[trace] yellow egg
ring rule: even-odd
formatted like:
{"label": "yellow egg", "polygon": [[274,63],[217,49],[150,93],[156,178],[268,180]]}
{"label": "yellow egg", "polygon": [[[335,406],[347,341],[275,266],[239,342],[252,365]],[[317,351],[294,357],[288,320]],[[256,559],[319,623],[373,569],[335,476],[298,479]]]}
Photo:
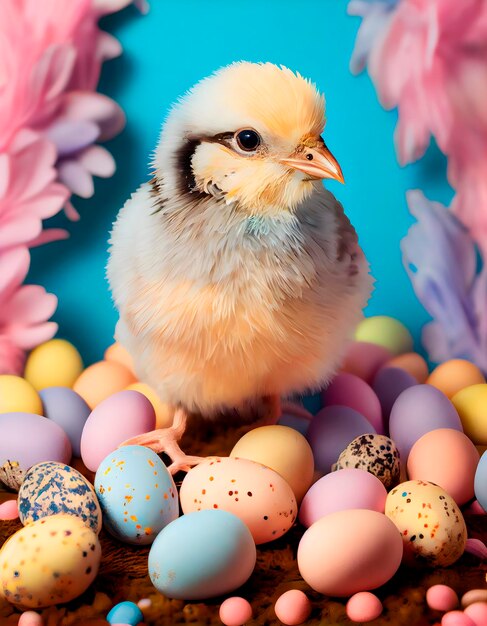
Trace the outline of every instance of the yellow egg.
{"label": "yellow egg", "polygon": [[41,400],[37,392],[31,384],[22,378],[14,375],[0,375],[0,413],[20,412],[33,413],[39,415],[43,415],[43,408]]}
{"label": "yellow egg", "polygon": [[464,432],[476,445],[487,445],[487,384],[476,384],[465,388],[455,394],[451,400],[460,417]]}
{"label": "yellow egg", "polygon": [[407,328],[400,322],[392,317],[384,316],[372,316],[364,319],[356,328],[355,337],[355,341],[368,342],[380,345],[389,350],[392,354],[397,355],[412,351],[413,345],[413,340]]}
{"label": "yellow egg", "polygon": [[273,425],[255,428],[244,435],[236,444],[230,454],[230,457],[248,459],[266,466],[272,469],[281,475],[291,487],[299,504],[313,482],[314,470],[314,462],[312,450],[304,436],[294,429],[279,425]]}
{"label": "yellow egg", "polygon": [[72,387],[75,381],[83,370],[83,363],[80,355],[76,348],[66,340],[60,339],[53,339],[36,347],[30,354],[27,359],[24,376],[32,385],[35,389],[40,390],[52,386],[57,386]]}
{"label": "yellow egg", "polygon": [[410,374],[421,384],[425,382],[429,373],[427,364],[424,358],[420,355],[414,352],[407,352],[409,353],[402,354],[386,362],[385,367],[390,367],[402,369]]}
{"label": "yellow egg", "polygon": [[93,364],[84,370],[74,384],[73,389],[84,399],[91,409],[94,409],[101,401],[118,392],[123,390],[136,381],[135,375],[125,367],[117,362],[107,361],[101,361]]}
{"label": "yellow egg", "polygon": [[118,363],[124,366],[136,376],[135,371],[133,360],[131,356],[127,350],[126,350],[120,343],[116,342],[108,347],[104,354],[104,360]]}
{"label": "yellow egg", "polygon": [[169,405],[160,401],[158,394],[152,387],[144,383],[137,382],[128,386],[126,389],[140,392],[150,401],[154,409],[156,416],[156,423],[155,428],[158,429],[166,428],[171,426],[173,421],[174,409]]}
{"label": "yellow egg", "polygon": [[468,361],[461,359],[452,359],[441,364],[435,368],[426,381],[429,384],[437,388],[445,394],[450,399],[458,392],[467,387],[474,385],[485,383],[485,377],[476,365]]}

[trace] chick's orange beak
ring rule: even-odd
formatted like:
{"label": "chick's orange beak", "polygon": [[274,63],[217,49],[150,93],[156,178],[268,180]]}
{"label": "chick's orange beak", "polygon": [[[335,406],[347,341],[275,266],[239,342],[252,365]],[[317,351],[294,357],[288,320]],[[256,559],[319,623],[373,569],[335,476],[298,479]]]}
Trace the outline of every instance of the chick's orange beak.
{"label": "chick's orange beak", "polygon": [[321,179],[328,178],[337,180],[344,184],[344,179],[340,165],[332,154],[325,145],[314,148],[305,148],[303,152],[298,157],[292,158],[281,159],[280,163],[306,173],[312,178]]}

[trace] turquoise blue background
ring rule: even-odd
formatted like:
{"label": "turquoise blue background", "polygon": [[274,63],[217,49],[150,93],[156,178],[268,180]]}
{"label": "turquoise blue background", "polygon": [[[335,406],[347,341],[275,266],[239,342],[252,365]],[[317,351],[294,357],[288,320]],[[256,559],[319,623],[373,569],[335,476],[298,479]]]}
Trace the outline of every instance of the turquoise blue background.
{"label": "turquoise blue background", "polygon": [[401,262],[399,244],[412,221],[405,202],[406,189],[421,187],[431,199],[448,202],[452,194],[445,181],[446,162],[434,145],[420,163],[404,168],[398,167],[393,142],[396,114],[382,110],[367,74],[353,77],[348,68],[359,20],[346,15],[346,2],[341,0],[206,0],[152,0],[150,12],[144,17],[133,7],[104,19],[103,26],[120,40],[124,50],[122,57],[105,64],[99,89],[119,102],[127,116],[126,130],[106,145],[117,161],[117,173],[109,180],[97,180],[93,199],[73,201],[83,217],[79,223],[70,223],[62,216],[55,218],[55,224],[69,227],[71,238],[33,251],[29,281],[43,285],[59,297],[59,306],[54,318],[60,325],[59,335],[73,342],[80,350],[86,363],[98,360],[112,340],[117,315],[112,305],[104,273],[107,256],[107,240],[113,220],[126,199],[149,175],[148,162],[166,112],[172,102],[195,82],[221,66],[236,60],[269,61],[286,65],[313,79],[326,96],[328,121],[325,133],[326,141],[341,164],[347,185],[330,182],[328,186],[343,204],[358,233],[376,279],[376,288],[366,314],[385,314],[397,317],[411,329],[418,345],[419,330],[429,317],[415,297]]}

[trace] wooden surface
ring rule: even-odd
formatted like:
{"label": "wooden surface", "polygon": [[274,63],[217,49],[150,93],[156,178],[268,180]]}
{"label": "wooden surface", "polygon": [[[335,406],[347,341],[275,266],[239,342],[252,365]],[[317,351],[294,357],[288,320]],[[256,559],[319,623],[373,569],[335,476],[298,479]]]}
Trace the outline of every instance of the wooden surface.
{"label": "wooden surface", "polygon": [[[221,598],[203,604],[164,599],[153,587],[147,573],[147,560],[149,548],[133,547],[118,542],[102,530],[100,537],[103,554],[100,572],[94,584],[83,596],[65,606],[44,609],[45,626],[101,626],[107,624],[103,618],[115,603],[125,600],[137,601],[143,598],[151,598],[152,606],[144,611],[145,623],[149,626],[187,624],[221,624],[217,614]],[[345,614],[345,600],[328,599],[314,592],[300,579],[295,560],[297,547],[304,528],[296,526],[277,542],[258,547],[256,569],[248,583],[235,594],[245,596],[251,602],[255,617],[249,624],[256,626],[279,624],[273,611],[274,602],[285,590],[299,588],[306,592],[312,600],[313,612],[307,623],[312,626],[351,625]],[[425,603],[425,590],[433,584],[441,583],[451,585],[460,595],[473,588],[486,588],[486,566],[470,555],[464,555],[453,567],[439,570],[413,570],[402,568],[391,581],[377,592],[384,605],[383,615],[372,624],[376,625],[421,626],[440,622],[441,614],[428,610]],[[199,432],[185,447],[194,453],[227,455],[236,441],[245,429],[222,431],[210,426]],[[469,515],[466,519],[470,537],[477,537],[487,542],[487,516]],[[0,626],[12,626],[17,624],[19,611],[0,598]],[[17,522],[0,522],[0,544],[22,526]]]}

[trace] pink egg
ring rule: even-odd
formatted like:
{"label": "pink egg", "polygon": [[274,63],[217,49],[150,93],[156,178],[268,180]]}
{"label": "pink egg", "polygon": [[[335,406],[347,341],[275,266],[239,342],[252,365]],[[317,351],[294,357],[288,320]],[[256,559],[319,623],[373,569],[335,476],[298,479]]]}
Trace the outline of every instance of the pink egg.
{"label": "pink egg", "polygon": [[117,393],[102,401],[91,413],[86,422],[82,433],[80,446],[82,459],[87,468],[92,471],[96,471],[105,457],[112,452],[122,443],[128,439],[153,430],[155,426],[155,414],[153,406],[146,396],[136,391],[126,390]]}
{"label": "pink egg", "polygon": [[444,615],[441,622],[441,626],[478,626],[468,615],[461,611],[450,611]]}
{"label": "pink egg", "polygon": [[322,399],[325,406],[334,406],[336,405],[347,406],[355,410],[365,417],[372,425],[378,434],[384,434],[384,428],[380,403],[376,394],[370,386],[363,380],[357,376],[347,373],[341,373],[336,376],[322,393]]}
{"label": "pink egg", "polygon": [[392,358],[392,353],[382,346],[372,343],[355,341],[350,344],[341,367],[339,371],[353,374],[370,384],[374,378],[375,375],[382,365]]}
{"label": "pink egg", "polygon": [[361,469],[349,468],[327,474],[311,486],[303,499],[299,513],[299,520],[304,526],[308,527],[323,517],[333,512],[351,509],[367,509],[384,513],[387,494],[385,487],[377,477],[370,473]]}
{"label": "pink egg", "polygon": [[369,592],[359,592],[352,596],[347,603],[346,608],[347,615],[352,621],[359,622],[365,622],[373,620],[380,616],[383,609],[382,604],[378,597]]}
{"label": "pink egg", "polygon": [[274,610],[278,619],[287,626],[296,626],[305,623],[311,612],[311,604],[305,593],[297,589],[293,589],[286,592],[279,597],[275,604]]}
{"label": "pink egg", "polygon": [[464,609],[464,613],[475,622],[476,626],[487,626],[487,602],[476,602],[471,604]]}
{"label": "pink egg", "polygon": [[455,591],[450,586],[439,584],[429,588],[426,593],[426,602],[431,609],[444,612],[454,610],[458,605],[458,597]]}
{"label": "pink egg", "polygon": [[410,451],[407,461],[407,473],[411,480],[422,480],[434,483],[441,487],[461,506],[474,497],[474,482],[477,466],[479,462],[479,454],[475,446],[464,433],[454,429],[444,428],[439,428],[426,433],[415,442]]}
{"label": "pink egg", "polygon": [[0,504],[0,520],[2,521],[18,519],[19,515],[17,501],[16,499],[8,500],[2,504]]}
{"label": "pink egg", "polygon": [[225,600],[220,606],[219,615],[220,619],[225,626],[241,626],[247,622],[252,618],[252,608],[249,602],[245,599],[241,597],[232,597]]}
{"label": "pink egg", "polygon": [[43,626],[44,622],[43,618],[39,613],[32,611],[27,611],[22,613],[20,617],[18,622],[18,626]]}

